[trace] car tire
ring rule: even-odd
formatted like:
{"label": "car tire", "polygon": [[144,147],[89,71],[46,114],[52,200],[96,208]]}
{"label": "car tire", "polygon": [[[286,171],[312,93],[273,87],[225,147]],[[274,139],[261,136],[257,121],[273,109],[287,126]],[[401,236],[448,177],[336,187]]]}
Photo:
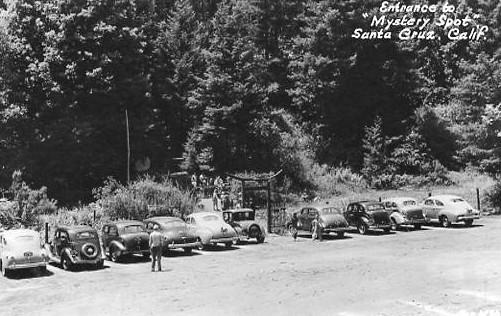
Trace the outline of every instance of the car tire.
{"label": "car tire", "polygon": [[95,266],[96,269],[99,270],[104,268],[104,260],[101,260],[97,262]]}
{"label": "car tire", "polygon": [[393,217],[391,220],[391,230],[397,231],[399,229],[399,225],[397,224],[395,219]]}
{"label": "car tire", "polygon": [[233,244],[233,242],[226,242],[225,245],[226,248],[231,248]]}
{"label": "car tire", "polygon": [[261,236],[257,238],[257,243],[263,243],[265,239],[265,237],[263,236]]}
{"label": "car tire", "polygon": [[357,226],[357,228],[358,232],[362,235],[366,235],[368,231],[368,226],[365,222],[361,221],[360,221]]}
{"label": "car tire", "polygon": [[191,254],[192,252],[192,248],[190,247],[185,247],[187,248],[183,248],[185,254]]}
{"label": "car tire", "polygon": [[116,263],[120,262],[120,258],[121,254],[120,251],[113,248],[110,251],[110,257],[111,261]]}
{"label": "car tire", "polygon": [[450,222],[448,218],[446,218],[448,217],[444,215],[440,217],[440,222],[442,226],[442,227],[447,228],[451,227],[450,226]]}
{"label": "car tire", "polygon": [[391,227],[388,227],[383,229],[384,233],[390,233],[391,229]]}
{"label": "car tire", "polygon": [[421,230],[422,227],[421,224],[414,224],[414,229],[417,230]]}
{"label": "car tire", "polygon": [[345,236],[345,232],[343,231],[341,232],[337,232],[336,234],[338,238],[343,238]]}
{"label": "car tire", "polygon": [[467,227],[471,227],[473,223],[473,219],[468,219],[470,220],[465,220],[465,226]]}
{"label": "car tire", "polygon": [[70,271],[72,270],[72,264],[68,257],[65,255],[63,255],[61,259],[61,266],[63,270]]}

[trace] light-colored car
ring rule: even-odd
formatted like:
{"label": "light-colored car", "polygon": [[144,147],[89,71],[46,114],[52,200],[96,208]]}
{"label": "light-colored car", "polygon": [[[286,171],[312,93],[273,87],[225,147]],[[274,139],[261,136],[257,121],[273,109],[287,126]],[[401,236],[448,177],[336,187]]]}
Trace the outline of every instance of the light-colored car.
{"label": "light-colored car", "polygon": [[413,225],[415,229],[421,229],[421,225],[426,224],[426,220],[423,214],[422,206],[418,204],[417,200],[413,198],[409,197],[396,197],[394,198],[389,198],[382,201],[388,213],[389,213],[392,224],[392,228],[396,230],[403,225]]}
{"label": "light-colored car", "polygon": [[223,211],[223,219],[235,229],[239,237],[239,241],[248,240],[252,238],[256,239],[257,243],[263,243],[265,239],[266,234],[266,230],[264,226],[255,220],[255,210],[248,208],[243,208],[241,209],[231,209]]}
{"label": "light-colored car", "polygon": [[424,215],[428,223],[439,223],[444,227],[448,227],[452,224],[459,223],[463,223],[467,226],[471,226],[474,220],[480,218],[480,212],[476,210],[467,202],[461,197],[454,195],[437,195],[435,196],[431,196],[424,200],[422,204]]}
{"label": "light-colored car", "polygon": [[219,243],[223,244],[228,248],[232,246],[234,242],[238,241],[238,235],[234,228],[223,220],[223,218],[219,212],[197,212],[189,215],[186,219],[186,223],[195,227],[196,233],[200,238],[203,249],[210,245],[215,245]]}
{"label": "light-colored car", "polygon": [[1,232],[0,235],[0,262],[2,275],[6,276],[11,270],[35,268],[41,272],[45,272],[47,262],[50,260],[42,247],[39,233],[33,230],[25,229],[14,229]]}

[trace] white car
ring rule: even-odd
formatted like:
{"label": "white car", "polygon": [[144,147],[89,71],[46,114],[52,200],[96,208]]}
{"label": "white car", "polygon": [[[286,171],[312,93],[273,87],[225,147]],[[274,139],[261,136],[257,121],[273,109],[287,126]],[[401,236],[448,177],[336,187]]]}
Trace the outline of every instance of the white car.
{"label": "white car", "polygon": [[14,229],[1,232],[0,235],[0,263],[2,275],[6,276],[11,270],[35,268],[40,270],[41,272],[45,272],[47,263],[50,259],[41,245],[39,233],[33,230],[25,229]]}
{"label": "white car", "polygon": [[190,214],[186,219],[186,223],[195,227],[196,233],[200,238],[202,244],[202,248],[205,248],[210,245],[214,245],[221,243],[230,248],[238,239],[237,233],[233,227],[224,221],[220,213],[216,212],[199,212]]}
{"label": "white car", "polygon": [[474,220],[480,218],[480,212],[472,207],[472,206],[461,197],[453,195],[438,195],[434,196],[431,196],[424,200],[422,204],[423,209],[423,213],[428,223],[439,223],[444,227],[448,227],[452,224],[459,223],[463,223],[467,226],[471,226]]}

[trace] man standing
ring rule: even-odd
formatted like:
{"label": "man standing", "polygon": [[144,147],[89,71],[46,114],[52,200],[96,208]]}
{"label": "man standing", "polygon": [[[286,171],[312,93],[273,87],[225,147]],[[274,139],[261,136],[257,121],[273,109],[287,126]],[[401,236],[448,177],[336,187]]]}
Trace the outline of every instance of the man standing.
{"label": "man standing", "polygon": [[152,270],[150,271],[154,272],[155,270],[155,262],[158,262],[158,271],[161,271],[161,263],[163,244],[163,236],[159,231],[159,227],[155,225],[153,232],[150,234],[149,239],[149,243],[152,260]]}

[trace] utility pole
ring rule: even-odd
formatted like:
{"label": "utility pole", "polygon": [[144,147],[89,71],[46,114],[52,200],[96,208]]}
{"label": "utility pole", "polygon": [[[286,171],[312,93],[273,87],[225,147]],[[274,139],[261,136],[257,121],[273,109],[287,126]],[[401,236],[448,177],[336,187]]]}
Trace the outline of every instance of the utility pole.
{"label": "utility pole", "polygon": [[126,108],[125,110],[126,128],[127,147],[127,172],[126,170],[127,178],[127,184],[131,183],[130,182],[130,142],[129,127],[128,112]]}

